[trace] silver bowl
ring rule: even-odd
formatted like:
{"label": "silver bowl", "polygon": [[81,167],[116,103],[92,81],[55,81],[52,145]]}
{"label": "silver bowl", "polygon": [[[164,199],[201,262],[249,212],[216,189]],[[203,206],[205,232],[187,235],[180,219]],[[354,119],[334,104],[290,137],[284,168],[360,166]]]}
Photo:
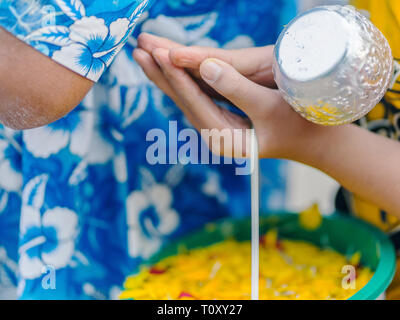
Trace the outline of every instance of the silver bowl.
{"label": "silver bowl", "polygon": [[281,34],[275,47],[273,70],[276,82],[285,100],[298,112],[305,118],[315,123],[323,125],[339,125],[353,122],[364,116],[379,103],[386,92],[392,80],[394,64],[391,49],[385,37],[366,17],[351,6],[324,6],[315,8],[300,15],[288,24]]}

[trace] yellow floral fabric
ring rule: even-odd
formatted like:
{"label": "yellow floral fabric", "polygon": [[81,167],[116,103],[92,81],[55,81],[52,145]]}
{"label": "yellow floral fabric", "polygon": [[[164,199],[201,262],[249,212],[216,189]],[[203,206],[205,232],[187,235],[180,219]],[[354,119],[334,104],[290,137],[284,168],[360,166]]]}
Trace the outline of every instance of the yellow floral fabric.
{"label": "yellow floral fabric", "polygon": [[[370,16],[371,21],[380,29],[388,40],[392,49],[393,54],[396,60],[400,61],[400,0],[355,0],[354,5],[358,8],[367,11]],[[360,125],[370,130],[393,139],[400,140],[400,81],[398,80],[393,88],[390,89],[384,98],[365,118],[360,120]],[[358,197],[352,195],[351,202],[351,207],[354,213],[361,218],[377,226],[385,231],[391,231],[399,226],[399,220],[395,217],[388,215],[377,207]]]}
{"label": "yellow floral fabric", "polygon": [[[396,61],[400,62],[400,0],[354,0],[353,3],[358,9],[365,10],[370,16],[371,21],[379,28],[388,40],[391,47],[393,55]],[[364,118],[360,120],[359,124],[369,130],[393,139],[400,140],[400,79],[397,80],[393,88],[391,88],[381,102]],[[350,201],[350,206],[356,216],[373,224],[385,231],[390,233],[398,249],[400,249],[400,222],[397,218],[386,213],[376,206],[371,204],[364,200],[353,195],[349,197]],[[391,287],[388,293],[388,298],[393,299],[400,299],[400,274],[398,274]]]}

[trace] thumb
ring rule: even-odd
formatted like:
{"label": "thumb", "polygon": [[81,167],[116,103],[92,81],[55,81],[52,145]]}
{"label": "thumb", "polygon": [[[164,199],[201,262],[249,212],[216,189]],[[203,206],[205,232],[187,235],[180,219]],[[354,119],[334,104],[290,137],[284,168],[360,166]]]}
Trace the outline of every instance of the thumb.
{"label": "thumb", "polygon": [[229,64],[220,60],[213,58],[204,60],[200,66],[200,73],[203,80],[210,86],[220,94],[226,98],[246,113],[251,117],[258,114],[263,111],[266,111],[270,108],[282,103],[282,99],[277,90],[273,90],[259,85],[243,76],[233,67]]}

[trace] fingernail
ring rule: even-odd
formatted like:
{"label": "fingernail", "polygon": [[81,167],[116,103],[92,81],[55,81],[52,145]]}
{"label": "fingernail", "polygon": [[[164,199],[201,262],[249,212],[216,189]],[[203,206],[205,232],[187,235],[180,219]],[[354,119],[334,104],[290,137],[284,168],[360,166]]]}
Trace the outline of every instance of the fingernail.
{"label": "fingernail", "polygon": [[135,48],[133,52],[133,56],[143,55],[141,54],[143,54],[143,50],[139,48]]}
{"label": "fingernail", "polygon": [[207,60],[201,65],[200,72],[203,79],[207,82],[211,84],[216,82],[220,76],[222,71],[222,67],[218,64],[212,60]]}
{"label": "fingernail", "polygon": [[157,64],[161,67],[161,61],[157,54],[158,53],[153,53],[153,57]]}
{"label": "fingernail", "polygon": [[188,59],[179,59],[177,62],[179,66],[184,67],[189,67],[193,66],[193,61],[192,61]]}
{"label": "fingernail", "polygon": [[193,65],[193,61],[189,58],[186,57],[182,55],[182,48],[172,48],[170,51],[169,55],[172,62],[176,65],[180,67],[192,67]]}

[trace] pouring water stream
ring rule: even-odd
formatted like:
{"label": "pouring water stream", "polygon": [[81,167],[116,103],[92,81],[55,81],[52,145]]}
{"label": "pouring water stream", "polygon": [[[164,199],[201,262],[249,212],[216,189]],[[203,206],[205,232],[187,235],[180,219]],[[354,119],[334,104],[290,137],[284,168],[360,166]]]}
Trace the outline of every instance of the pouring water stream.
{"label": "pouring water stream", "polygon": [[259,300],[259,167],[258,144],[255,129],[252,129],[251,136],[251,163],[252,167],[251,178],[251,300]]}

